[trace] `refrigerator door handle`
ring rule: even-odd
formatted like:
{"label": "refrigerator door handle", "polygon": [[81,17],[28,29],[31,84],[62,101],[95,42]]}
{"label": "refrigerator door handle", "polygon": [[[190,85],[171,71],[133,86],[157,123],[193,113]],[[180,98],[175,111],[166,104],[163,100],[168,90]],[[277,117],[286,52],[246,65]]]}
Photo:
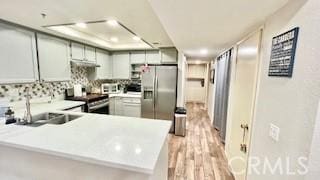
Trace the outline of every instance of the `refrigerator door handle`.
{"label": "refrigerator door handle", "polygon": [[158,93],[158,76],[155,76],[155,96],[154,103],[156,104],[157,103]]}

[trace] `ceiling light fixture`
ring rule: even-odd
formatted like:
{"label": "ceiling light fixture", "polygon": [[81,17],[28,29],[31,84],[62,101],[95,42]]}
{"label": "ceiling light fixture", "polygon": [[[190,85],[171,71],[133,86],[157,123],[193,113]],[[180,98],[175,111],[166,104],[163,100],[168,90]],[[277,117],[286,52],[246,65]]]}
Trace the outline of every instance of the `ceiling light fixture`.
{"label": "ceiling light fixture", "polygon": [[85,23],[76,23],[75,25],[81,28],[86,28],[87,26],[87,24]]}
{"label": "ceiling light fixture", "polygon": [[208,50],[206,49],[202,49],[201,48],[200,53],[204,55],[208,54]]}
{"label": "ceiling light fixture", "polygon": [[109,25],[115,27],[119,25],[119,23],[115,20],[108,20],[107,23]]}
{"label": "ceiling light fixture", "polygon": [[109,39],[113,42],[118,42],[118,38],[116,37],[112,37]]}
{"label": "ceiling light fixture", "polygon": [[140,37],[136,36],[135,37],[134,35],[133,40],[138,41],[142,40],[141,39]]}

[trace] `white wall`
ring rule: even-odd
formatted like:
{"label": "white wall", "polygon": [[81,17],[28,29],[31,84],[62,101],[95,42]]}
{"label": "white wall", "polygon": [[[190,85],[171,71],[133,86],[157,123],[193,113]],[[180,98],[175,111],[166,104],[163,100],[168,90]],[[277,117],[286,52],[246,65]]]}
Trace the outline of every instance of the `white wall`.
{"label": "white wall", "polygon": [[185,107],[185,91],[186,73],[186,58],[183,53],[179,51],[178,56],[178,74],[177,91],[177,106],[180,107]]}
{"label": "white wall", "polygon": [[[308,157],[310,149],[318,104],[320,96],[320,44],[319,46],[320,38],[319,32],[320,26],[320,0],[291,0],[287,5],[267,20],[265,27],[262,44],[262,59],[259,81],[258,92],[250,155],[262,158],[267,157],[271,162],[275,161],[278,157],[284,158],[289,157],[291,161],[290,164],[290,169],[295,170],[300,167],[296,161],[298,157],[303,156]],[[293,74],[293,78],[268,77],[268,68],[270,60],[271,47],[272,37],[273,37],[298,26],[300,30]],[[248,175],[248,180],[300,180],[305,177],[299,176],[293,176],[276,174],[272,175],[268,173],[264,175],[259,175],[253,173]],[[280,137],[279,142],[275,142],[268,136],[270,123],[274,124],[280,128]]]}

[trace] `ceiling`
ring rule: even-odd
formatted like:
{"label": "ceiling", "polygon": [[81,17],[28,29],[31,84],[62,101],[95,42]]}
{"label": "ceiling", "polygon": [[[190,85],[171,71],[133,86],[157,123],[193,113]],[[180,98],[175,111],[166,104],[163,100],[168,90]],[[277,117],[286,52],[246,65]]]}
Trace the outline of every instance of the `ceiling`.
{"label": "ceiling", "polygon": [[[47,26],[47,28],[51,30],[63,34],[61,35],[66,35],[78,41],[86,41],[97,44],[97,45],[102,46],[108,49],[114,49],[118,50],[129,49],[150,49],[153,47],[143,41],[140,37],[136,36],[129,31],[124,27],[115,21],[99,21],[97,22],[89,22],[76,24],[60,25]],[[111,25],[107,22],[112,22],[115,24]]]}
{"label": "ceiling", "polygon": [[[9,21],[43,31],[65,37],[70,38],[70,36],[58,33],[42,26],[69,23],[75,23],[91,21],[108,20],[116,20],[131,30],[138,36],[142,38],[151,44],[157,42],[161,44],[157,45],[153,47],[165,47],[174,46],[151,7],[148,0],[29,0],[25,1],[17,0],[0,0],[0,18]],[[115,50],[119,49],[123,49],[123,44],[120,43],[125,33],[120,29],[118,33],[119,37],[119,44],[107,49]],[[72,39],[96,46],[106,48],[100,44],[74,37],[70,39]],[[41,17],[41,13],[46,13],[46,18]],[[94,27],[94,32],[99,31],[99,27]],[[128,43],[128,37],[124,40]]]}
{"label": "ceiling", "polygon": [[242,38],[262,25],[265,19],[287,3],[289,0],[149,0],[150,3],[173,42],[177,48],[185,53],[189,57],[215,57],[224,50],[234,44]]}

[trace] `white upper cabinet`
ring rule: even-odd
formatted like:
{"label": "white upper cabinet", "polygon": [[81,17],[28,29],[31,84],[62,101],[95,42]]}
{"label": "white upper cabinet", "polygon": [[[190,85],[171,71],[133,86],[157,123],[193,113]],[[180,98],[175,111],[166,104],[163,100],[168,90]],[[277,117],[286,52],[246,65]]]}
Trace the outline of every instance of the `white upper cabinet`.
{"label": "white upper cabinet", "polygon": [[116,79],[130,79],[130,59],[129,52],[116,52],[118,53],[114,53],[112,57],[113,59],[113,78]]}
{"label": "white upper cabinet", "polygon": [[85,54],[85,60],[93,63],[96,63],[96,49],[92,47],[86,46],[85,47],[85,52],[84,50]]}
{"label": "white upper cabinet", "polygon": [[25,83],[34,82],[38,80],[38,74],[37,61],[36,48],[35,33],[20,29],[15,27],[0,23],[0,84],[17,83]]}
{"label": "white upper cabinet", "polygon": [[146,63],[151,64],[160,64],[161,62],[161,58],[159,50],[150,50],[146,51]]}
{"label": "white upper cabinet", "polygon": [[144,64],[146,61],[146,51],[132,51],[130,54],[130,60],[131,64]]}
{"label": "white upper cabinet", "polygon": [[67,81],[71,80],[70,56],[69,43],[71,42],[44,35],[38,34],[37,39],[38,37],[38,49],[40,73],[40,79],[46,81]]}
{"label": "white upper cabinet", "polygon": [[85,48],[84,45],[77,43],[72,42],[71,45],[71,56],[73,60],[83,60],[85,59],[84,48]]}
{"label": "white upper cabinet", "polygon": [[166,49],[161,49],[161,63],[167,64],[166,63],[170,64],[177,63],[177,50],[174,48],[164,48]]}
{"label": "white upper cabinet", "polygon": [[113,65],[112,58],[107,51],[99,50],[97,48],[96,52],[97,60],[97,65],[101,66],[100,67],[92,68],[89,69],[89,79],[93,80],[102,79],[112,79]]}

